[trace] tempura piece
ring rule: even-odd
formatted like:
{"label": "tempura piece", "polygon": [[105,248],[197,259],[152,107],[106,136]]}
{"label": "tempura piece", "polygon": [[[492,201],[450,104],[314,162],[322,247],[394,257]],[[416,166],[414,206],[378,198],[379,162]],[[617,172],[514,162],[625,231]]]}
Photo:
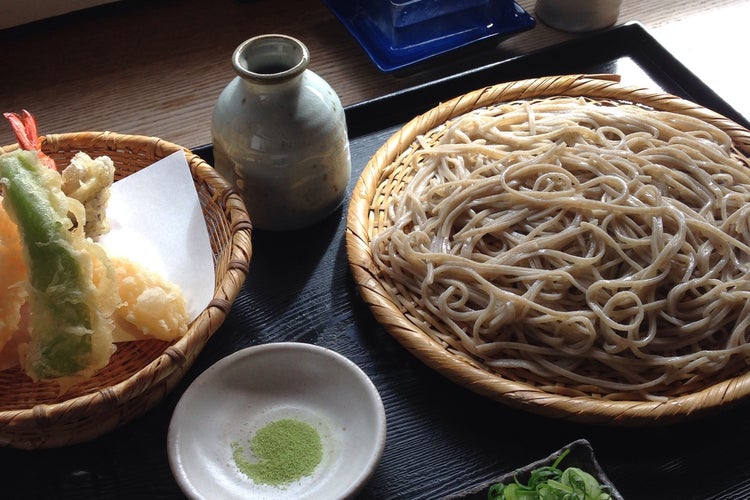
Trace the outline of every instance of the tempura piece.
{"label": "tempura piece", "polygon": [[187,330],[189,319],[185,296],[180,288],[157,273],[148,270],[136,262],[117,257],[111,257],[117,274],[118,293],[122,301],[113,314],[116,326],[114,334],[115,341],[144,339],[149,337],[167,341],[171,341],[184,335]]}
{"label": "tempura piece", "polygon": [[113,351],[111,336],[113,325],[110,316],[119,301],[115,287],[104,283],[97,289],[92,278],[95,265],[104,268],[103,280],[114,282],[114,273],[102,248],[84,237],[82,230],[71,231],[72,223],[68,216],[71,206],[78,203],[65,196],[61,189],[61,176],[55,171],[45,166],[34,152],[16,151],[0,156],[0,180],[3,190],[3,204],[8,214],[18,227],[23,243],[23,256],[28,272],[28,296],[31,314],[31,329],[29,343],[22,347],[22,364],[27,374],[34,380],[80,376],[89,376],[107,364]]}
{"label": "tempura piece", "polygon": [[2,205],[0,205],[0,353],[18,328],[21,320],[21,307],[26,300],[27,294],[23,284],[26,279],[26,267],[22,255],[22,246],[17,227],[9,217]]}
{"label": "tempura piece", "polygon": [[105,233],[109,230],[106,214],[106,210],[110,195],[110,188],[114,180],[115,167],[111,159],[107,156],[101,156],[94,159],[84,152],[78,152],[73,157],[69,165],[61,172],[62,178],[62,190],[68,196],[81,202],[85,208],[86,220],[84,230],[86,236],[93,238]]}
{"label": "tempura piece", "polygon": [[25,110],[21,114],[5,113],[22,149],[7,153],[0,148],[0,302],[0,371],[19,364],[33,380],[55,380],[62,390],[106,366],[115,348],[114,342],[153,338],[170,341],[186,334],[189,318],[185,297],[179,287],[136,263],[125,259],[116,259],[117,270],[103,247],[91,240],[110,230],[106,213],[115,172],[113,161],[105,155],[93,159],[83,151],[75,154],[68,166],[59,172],[56,162],[42,151],[43,140],[38,136],[35,117]]}
{"label": "tempura piece", "polygon": [[0,371],[13,368],[19,366],[19,354],[20,346],[24,345],[28,343],[30,326],[29,328],[30,319],[28,303],[24,303],[21,307],[20,316],[20,322],[17,329],[8,340],[0,352]]}

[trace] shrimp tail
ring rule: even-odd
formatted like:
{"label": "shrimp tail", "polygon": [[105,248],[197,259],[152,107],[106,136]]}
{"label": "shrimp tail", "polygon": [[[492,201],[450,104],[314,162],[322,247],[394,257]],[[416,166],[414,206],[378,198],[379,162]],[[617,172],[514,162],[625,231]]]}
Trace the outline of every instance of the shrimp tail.
{"label": "shrimp tail", "polygon": [[53,170],[57,171],[57,167],[54,160],[41,151],[41,140],[38,135],[38,129],[36,119],[31,113],[24,109],[21,116],[16,113],[8,112],[4,113],[4,117],[9,120],[12,129],[21,148],[28,151],[34,151],[45,166]]}

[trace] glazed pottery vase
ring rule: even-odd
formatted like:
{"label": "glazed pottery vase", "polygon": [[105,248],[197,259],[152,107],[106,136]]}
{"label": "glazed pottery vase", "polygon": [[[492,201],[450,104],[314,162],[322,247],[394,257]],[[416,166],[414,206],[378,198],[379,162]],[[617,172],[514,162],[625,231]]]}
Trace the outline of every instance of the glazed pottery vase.
{"label": "glazed pottery vase", "polygon": [[232,62],[237,75],[221,92],[213,112],[211,128],[214,152],[214,168],[241,192],[254,227],[269,230],[295,230],[314,224],[334,212],[342,203],[351,174],[350,152],[344,111],[338,96],[326,81],[307,68],[310,58],[307,47],[300,41],[289,36],[272,34],[255,37],[243,42],[234,52]]}

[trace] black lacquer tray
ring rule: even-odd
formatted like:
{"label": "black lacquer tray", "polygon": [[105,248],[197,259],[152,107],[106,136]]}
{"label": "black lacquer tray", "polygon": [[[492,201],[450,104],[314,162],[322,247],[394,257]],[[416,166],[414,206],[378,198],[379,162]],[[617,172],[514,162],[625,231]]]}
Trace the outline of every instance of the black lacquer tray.
{"label": "black lacquer tray", "polygon": [[[363,499],[433,499],[459,495],[575,441],[585,439],[593,449],[601,469],[625,499],[669,499],[748,498],[750,490],[750,406],[743,404],[713,416],[669,426],[642,428],[595,427],[551,419],[508,408],[455,385],[411,356],[377,323],[359,296],[350,274],[344,243],[346,204],[324,222],[309,229],[288,233],[254,232],[251,270],[227,320],[216,332],[183,381],[160,405],[135,421],[95,441],[66,448],[31,452],[0,448],[0,476],[3,498],[78,499],[160,499],[183,498],[167,462],[166,439],[170,416],[183,391],[207,367],[236,350],[253,345],[279,341],[307,342],[331,348],[357,363],[372,379],[384,400],[388,424],[387,439],[381,463],[359,497]],[[352,185],[372,154],[403,122],[447,99],[493,83],[562,73],[638,73],[649,85],[702,104],[748,127],[748,122],[655,41],[640,24],[627,24],[528,55],[477,69],[347,108],[353,165]],[[211,161],[211,147],[196,148],[196,152]]]}

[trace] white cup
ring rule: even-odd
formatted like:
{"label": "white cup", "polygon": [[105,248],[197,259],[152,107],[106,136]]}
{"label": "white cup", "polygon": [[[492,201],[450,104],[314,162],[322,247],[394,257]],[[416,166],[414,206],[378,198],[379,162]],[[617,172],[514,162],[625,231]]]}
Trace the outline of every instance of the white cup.
{"label": "white cup", "polygon": [[574,32],[582,32],[599,30],[613,25],[617,21],[622,0],[536,0],[535,13],[545,25],[565,31]]}

